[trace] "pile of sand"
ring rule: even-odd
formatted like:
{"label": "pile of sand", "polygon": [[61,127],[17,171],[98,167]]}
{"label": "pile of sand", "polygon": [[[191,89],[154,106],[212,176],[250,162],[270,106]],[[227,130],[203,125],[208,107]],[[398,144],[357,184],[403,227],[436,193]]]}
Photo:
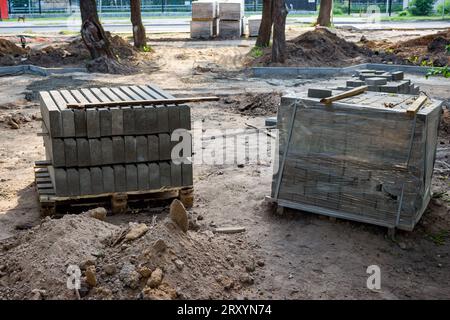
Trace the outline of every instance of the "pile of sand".
{"label": "pile of sand", "polygon": [[23,299],[77,299],[75,291],[67,289],[67,270],[70,265],[80,266],[81,272],[81,288],[79,292],[82,299],[139,299],[220,298],[229,299],[251,291],[253,282],[258,271],[258,266],[263,264],[247,253],[247,246],[244,235],[230,235],[234,240],[232,244],[226,236],[220,236],[208,230],[200,232],[192,231],[184,232],[171,220],[167,219],[151,224],[131,224],[125,227],[120,227],[83,214],[81,215],[67,215],[60,219],[45,219],[40,226],[34,227],[9,244],[4,244],[0,256],[0,299],[18,298]]}
{"label": "pile of sand", "polygon": [[[331,31],[325,28],[319,28],[312,31],[309,31],[293,39],[286,42],[287,50],[287,59],[283,66],[298,66],[323,67],[327,66],[336,67],[346,66],[364,62],[370,54],[369,50],[360,47],[353,43],[341,38]],[[265,50],[263,56],[254,60],[253,66],[275,66],[271,61],[271,48]]]}

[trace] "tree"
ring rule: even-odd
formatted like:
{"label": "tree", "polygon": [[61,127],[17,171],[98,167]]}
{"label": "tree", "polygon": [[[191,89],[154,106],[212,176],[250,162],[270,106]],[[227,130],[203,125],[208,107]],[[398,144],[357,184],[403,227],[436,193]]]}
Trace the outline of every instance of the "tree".
{"label": "tree", "polygon": [[131,20],[133,28],[133,32],[134,46],[139,49],[143,49],[146,45],[146,35],[145,28],[142,22],[141,9],[141,0],[130,0]]}
{"label": "tree", "polygon": [[319,15],[317,19],[316,25],[318,25],[328,27],[331,25],[331,15],[333,3],[333,0],[321,0],[320,5]]}
{"label": "tree", "polygon": [[417,16],[427,16],[431,14],[433,10],[434,0],[413,0],[410,4],[410,6],[408,10],[412,15]]}
{"label": "tree", "polygon": [[273,20],[272,14],[273,10],[273,0],[263,0],[262,18],[256,42],[256,47],[269,47],[272,30]]}
{"label": "tree", "polygon": [[273,0],[273,18],[274,30],[272,52],[272,62],[281,63],[285,63],[286,53],[286,45],[285,32],[286,18],[288,13],[288,9],[285,0]]}

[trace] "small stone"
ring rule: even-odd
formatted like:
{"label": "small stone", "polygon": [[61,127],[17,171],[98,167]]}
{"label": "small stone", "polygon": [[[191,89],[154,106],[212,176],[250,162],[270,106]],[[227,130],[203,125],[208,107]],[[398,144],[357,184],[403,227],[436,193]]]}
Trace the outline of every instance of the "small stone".
{"label": "small stone", "polygon": [[103,268],[106,274],[110,275],[114,275],[117,272],[116,267],[114,264],[108,264],[103,267]]}
{"label": "small stone", "polygon": [[237,167],[239,168],[243,168],[246,166],[243,164],[238,164]]}
{"label": "small stone", "polygon": [[403,250],[407,249],[407,247],[405,243],[401,242],[398,243],[398,244],[401,249]]}
{"label": "small stone", "polygon": [[96,265],[95,261],[91,259],[88,259],[84,261],[80,264],[80,268],[81,270],[85,270],[90,266],[94,266]]}
{"label": "small stone", "polygon": [[198,221],[204,220],[203,214],[202,216],[201,214],[197,216],[197,220],[200,220]]}
{"label": "small stone", "polygon": [[138,272],[143,278],[147,278],[150,277],[152,273],[151,269],[146,266],[145,266],[138,268]]}
{"label": "small stone", "polygon": [[94,287],[97,285],[96,273],[95,266],[91,265],[87,267],[85,273],[86,278],[86,282],[89,286]]}
{"label": "small stone", "polygon": [[178,259],[177,258],[174,262],[174,263],[178,270],[182,270],[184,267],[184,262]]}
{"label": "small stone", "polygon": [[150,277],[147,282],[147,285],[151,288],[155,288],[159,286],[161,284],[163,276],[163,272],[160,268],[156,268],[152,273]]}
{"label": "small stone", "polygon": [[46,292],[47,291],[38,289],[34,289],[31,291],[32,295],[31,300],[43,300],[46,294]]}
{"label": "small stone", "polygon": [[178,295],[177,290],[173,288],[168,284],[164,282],[163,281],[158,288],[151,288],[147,287],[142,291],[142,295],[143,299],[150,300],[169,300],[176,299]]}
{"label": "small stone", "polygon": [[187,232],[189,226],[188,215],[184,206],[182,202],[177,199],[174,199],[170,206],[170,216],[171,218],[183,232]]}
{"label": "small stone", "polygon": [[119,278],[123,283],[126,286],[132,289],[136,289],[139,285],[139,281],[141,277],[141,275],[136,271],[134,266],[130,263],[128,262],[123,265],[123,266],[119,274]]}
{"label": "small stone", "polygon": [[107,220],[106,219],[107,214],[107,210],[106,209],[102,207],[98,207],[87,211],[82,214],[84,215],[93,218],[103,221]]}
{"label": "small stone", "polygon": [[258,260],[256,263],[259,267],[263,267],[265,264],[266,263],[262,260]]}
{"label": "small stone", "polygon": [[152,246],[154,250],[158,253],[164,251],[167,247],[167,246],[164,240],[160,239],[159,239],[155,241]]}
{"label": "small stone", "polygon": [[244,284],[253,284],[254,282],[254,278],[247,273],[243,273],[239,278],[240,282]]}
{"label": "small stone", "polygon": [[250,273],[255,271],[255,266],[254,262],[250,262],[245,266],[245,270]]}
{"label": "small stone", "polygon": [[144,235],[149,229],[149,227],[145,224],[144,223],[138,224],[134,223],[130,223],[130,229],[126,235],[125,237],[125,241],[131,241],[136,239]]}

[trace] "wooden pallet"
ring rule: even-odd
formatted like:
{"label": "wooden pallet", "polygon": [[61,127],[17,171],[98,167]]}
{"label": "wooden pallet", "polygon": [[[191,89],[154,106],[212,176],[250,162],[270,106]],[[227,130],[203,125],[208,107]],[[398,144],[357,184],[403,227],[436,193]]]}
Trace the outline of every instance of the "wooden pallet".
{"label": "wooden pallet", "polygon": [[188,208],[192,207],[193,203],[193,187],[191,186],[164,188],[153,190],[142,190],[138,191],[106,193],[93,195],[71,196],[56,196],[54,188],[48,171],[49,161],[36,161],[34,168],[35,182],[40,211],[43,216],[54,215],[57,213],[65,213],[91,207],[103,206],[111,209],[112,213],[123,213],[132,207],[144,207],[149,205],[149,203],[166,202],[173,199],[178,199]]}

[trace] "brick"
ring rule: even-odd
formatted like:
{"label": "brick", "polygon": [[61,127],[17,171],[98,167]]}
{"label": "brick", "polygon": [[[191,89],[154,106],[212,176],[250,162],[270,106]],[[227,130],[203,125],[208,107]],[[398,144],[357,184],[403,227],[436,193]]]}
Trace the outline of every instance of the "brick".
{"label": "brick", "polygon": [[365,79],[365,83],[369,86],[375,86],[384,85],[388,82],[387,81],[385,78],[377,77],[371,77],[373,78],[369,78]]}
{"label": "brick", "polygon": [[391,75],[393,80],[395,81],[399,81],[404,79],[404,72],[402,71],[395,71],[397,72],[392,72]]}
{"label": "brick", "polygon": [[112,138],[113,148],[113,162],[116,163],[124,163],[125,161],[125,148],[124,139],[121,137],[114,137]]}
{"label": "brick", "polygon": [[75,196],[80,195],[79,177],[79,173],[77,169],[73,168],[69,168],[66,172],[67,172],[68,195]]}
{"label": "brick", "polygon": [[162,160],[170,160],[171,158],[171,143],[169,134],[162,133],[164,134],[159,134],[159,159]]}
{"label": "brick", "polygon": [[127,188],[127,182],[125,166],[121,165],[115,165],[113,166],[114,172],[114,176],[115,192],[125,192]]}
{"label": "brick", "polygon": [[391,83],[389,83],[385,85],[380,86],[380,92],[391,93],[399,93],[399,89],[400,85],[397,83],[389,82]]}
{"label": "brick", "polygon": [[122,107],[123,117],[123,130],[125,135],[131,135],[135,134],[135,122],[134,111],[132,107]]}
{"label": "brick", "polygon": [[126,183],[127,191],[134,191],[138,190],[138,178],[137,169],[136,165],[132,164],[129,164],[125,166],[126,170]]}
{"label": "brick", "polygon": [[63,129],[63,133],[64,137],[75,137],[75,129],[74,112],[70,109],[65,109],[61,110],[61,116]]}
{"label": "brick", "polygon": [[101,154],[102,164],[113,164],[114,162],[113,149],[113,145],[112,138],[101,138]]}
{"label": "brick", "polygon": [[77,159],[77,144],[75,139],[69,138],[64,140],[65,157],[66,161],[65,162],[67,167],[75,166],[78,164]]}
{"label": "brick", "polygon": [[98,194],[103,193],[103,182],[102,169],[99,167],[92,167],[91,169],[90,167],[91,183],[92,193],[94,194]]}
{"label": "brick", "polygon": [[87,137],[91,138],[95,138],[100,137],[100,123],[99,112],[94,108],[90,109],[87,109],[86,112],[87,133]]}
{"label": "brick", "polygon": [[123,112],[121,108],[117,107],[112,107],[114,108],[110,108],[111,116],[111,125],[112,135],[123,135],[124,133],[124,129],[123,131],[124,126],[123,117]]}
{"label": "brick", "polygon": [[106,193],[115,191],[115,177],[113,167],[109,166],[103,166],[102,169],[103,190]]}
{"label": "brick", "polygon": [[148,146],[148,161],[157,161],[160,159],[159,152],[159,137],[156,135],[150,135],[152,136],[147,136]]}
{"label": "brick", "polygon": [[159,164],[155,163],[150,163],[149,166],[149,186],[150,190],[154,189],[158,189],[161,187],[160,176],[160,169]]}
{"label": "brick", "polygon": [[137,136],[136,139],[136,162],[147,162],[149,157],[147,136]]}
{"label": "brick", "polygon": [[309,88],[308,91],[308,97],[317,98],[324,98],[332,96],[332,90],[325,89]]}
{"label": "brick", "polygon": [[144,164],[140,163],[142,164],[137,164],[137,170],[138,186],[138,190],[149,190],[149,168],[147,164]]}
{"label": "brick", "polygon": [[80,168],[79,171],[79,179],[80,191],[80,195],[87,195],[92,194],[91,179],[91,177],[89,169],[85,168]]}
{"label": "brick", "polygon": [[362,86],[366,83],[364,81],[356,80],[348,80],[347,79],[346,84],[348,87],[353,87],[351,88],[356,87]]}
{"label": "brick", "polygon": [[160,181],[161,187],[170,187],[171,185],[171,167],[170,163],[166,162],[161,162],[159,165],[160,177]]}
{"label": "brick", "polygon": [[77,137],[86,137],[87,135],[86,111],[84,110],[79,110],[75,109],[74,112],[75,133],[76,138]]}
{"label": "brick", "polygon": [[90,149],[88,139],[81,138],[77,138],[79,139],[76,139],[77,150],[77,154],[78,162],[77,161],[78,166],[90,166]]}
{"label": "brick", "polygon": [[99,139],[89,139],[90,160],[90,165],[93,166],[97,166],[103,164],[102,159],[102,149],[101,140]]}
{"label": "brick", "polygon": [[111,136],[112,134],[112,116],[110,110],[106,108],[101,108],[100,110],[99,108],[100,126],[100,132],[101,136]]}
{"label": "brick", "polygon": [[126,136],[124,137],[125,149],[125,162],[128,163],[135,163],[136,161],[136,138],[133,136]]}

